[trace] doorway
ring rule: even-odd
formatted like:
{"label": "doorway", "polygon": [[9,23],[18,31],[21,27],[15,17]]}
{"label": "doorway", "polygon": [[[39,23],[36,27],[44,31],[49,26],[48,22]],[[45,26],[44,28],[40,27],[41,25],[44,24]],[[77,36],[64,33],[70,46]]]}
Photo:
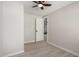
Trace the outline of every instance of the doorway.
{"label": "doorway", "polygon": [[44,40],[47,41],[47,25],[48,21],[47,23],[47,18],[45,18],[44,21]]}

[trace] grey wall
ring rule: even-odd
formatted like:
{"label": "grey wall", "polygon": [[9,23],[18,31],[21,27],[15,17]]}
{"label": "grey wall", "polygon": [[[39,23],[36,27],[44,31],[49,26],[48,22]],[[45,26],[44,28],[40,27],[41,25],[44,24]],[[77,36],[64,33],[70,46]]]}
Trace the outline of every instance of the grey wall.
{"label": "grey wall", "polygon": [[3,49],[2,44],[3,41],[2,40],[2,3],[0,1],[0,56],[4,55],[3,54],[3,50],[2,52]]}
{"label": "grey wall", "polygon": [[48,32],[49,30],[48,35],[48,42],[52,44],[54,44],[67,50],[70,51],[75,54],[79,56],[79,2],[77,2],[73,4],[65,7],[61,9],[56,11],[57,12],[52,13],[46,17],[48,17]]}
{"label": "grey wall", "polygon": [[24,13],[24,42],[27,43],[31,42],[35,42],[35,19],[38,18],[34,15],[28,14],[29,13]]}
{"label": "grey wall", "polygon": [[[43,28],[44,24],[42,23],[44,23],[42,18],[40,17],[42,16],[37,16],[32,14],[26,13],[24,13],[24,42],[27,43],[31,42],[35,42],[35,37],[36,39],[36,41],[40,41],[44,39],[43,37],[44,33],[43,35],[44,27]],[[37,27],[38,32],[36,32],[36,37],[35,34],[35,29],[36,31],[35,27],[36,25],[36,29]],[[35,25],[35,21],[36,19],[36,23]]]}
{"label": "grey wall", "polygon": [[[22,4],[18,2],[3,2],[1,7],[1,4],[0,6],[0,37],[1,35],[0,40],[0,48],[3,48],[1,49],[3,50],[0,49],[0,54],[4,54],[0,56],[10,56],[14,54],[20,53],[24,51],[24,10],[22,9],[24,9]],[[2,20],[1,18],[2,16]],[[2,11],[1,10],[2,8]],[[1,13],[2,12],[2,15]]]}

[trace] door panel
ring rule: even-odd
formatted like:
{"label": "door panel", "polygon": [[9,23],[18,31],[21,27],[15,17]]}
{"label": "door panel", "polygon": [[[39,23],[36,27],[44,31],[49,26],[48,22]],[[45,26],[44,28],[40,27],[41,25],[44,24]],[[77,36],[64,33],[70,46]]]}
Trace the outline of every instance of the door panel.
{"label": "door panel", "polygon": [[37,18],[36,21],[36,41],[44,40],[44,22],[42,18]]}

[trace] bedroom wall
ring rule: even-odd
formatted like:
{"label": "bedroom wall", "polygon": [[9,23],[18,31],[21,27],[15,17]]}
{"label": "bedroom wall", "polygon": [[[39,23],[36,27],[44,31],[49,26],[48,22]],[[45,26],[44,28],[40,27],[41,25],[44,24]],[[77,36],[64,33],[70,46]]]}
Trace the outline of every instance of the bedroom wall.
{"label": "bedroom wall", "polygon": [[0,2],[0,56],[4,55],[3,54],[3,50],[2,52],[3,48],[2,46],[3,46],[2,42],[3,44],[2,37],[2,2]]}
{"label": "bedroom wall", "polygon": [[[35,14],[30,14],[26,12],[24,14],[24,43],[36,42],[35,41],[36,38],[36,41],[40,41],[43,40],[43,31],[45,30],[41,30],[44,28],[41,28],[45,25],[42,24],[43,20],[42,21],[41,16],[33,15]],[[35,26],[37,26],[37,28],[39,32],[40,33],[37,33],[36,37],[35,34],[35,30],[36,30]],[[35,24],[35,20],[37,23],[38,24]],[[40,23],[41,21],[41,25]]]}
{"label": "bedroom wall", "polygon": [[35,42],[35,20],[37,16],[31,14],[25,13],[24,14],[24,42],[27,43],[31,42]]}
{"label": "bedroom wall", "polygon": [[79,2],[75,2],[75,3],[60,9],[61,10],[58,10],[52,13],[47,16],[48,20],[48,41],[49,43],[54,45],[58,47],[60,47],[66,50],[67,51],[68,51],[78,56],[79,56]]}
{"label": "bedroom wall", "polygon": [[2,38],[3,44],[2,42],[3,46],[3,52],[4,50],[3,56],[9,56],[14,55],[20,53],[22,53],[24,50],[24,11],[23,4],[22,4],[18,2],[3,2],[2,7],[2,17],[3,15],[2,26],[1,24],[2,28]]}

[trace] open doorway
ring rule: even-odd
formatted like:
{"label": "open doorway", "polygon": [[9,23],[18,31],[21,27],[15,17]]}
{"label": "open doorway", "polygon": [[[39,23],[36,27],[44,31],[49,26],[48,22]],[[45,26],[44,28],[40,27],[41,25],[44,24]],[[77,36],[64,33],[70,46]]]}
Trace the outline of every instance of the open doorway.
{"label": "open doorway", "polygon": [[47,25],[48,21],[47,23],[47,18],[45,18],[44,21],[44,40],[47,41]]}

